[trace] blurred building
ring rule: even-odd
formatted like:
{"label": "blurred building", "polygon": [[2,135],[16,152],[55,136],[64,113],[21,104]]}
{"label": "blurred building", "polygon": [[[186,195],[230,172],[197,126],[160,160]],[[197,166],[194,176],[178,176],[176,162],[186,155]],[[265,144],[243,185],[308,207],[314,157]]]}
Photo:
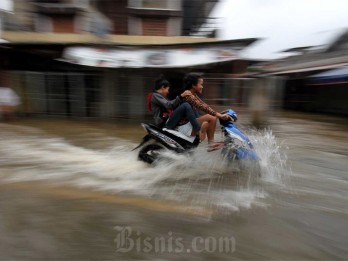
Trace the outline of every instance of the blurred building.
{"label": "blurred building", "polygon": [[13,2],[13,13],[4,15],[3,20],[3,31],[28,31],[58,33],[92,33],[101,34],[106,33],[126,35],[176,36],[194,34],[205,23],[209,22],[209,13],[219,0],[203,0],[199,1],[191,0],[118,0],[116,1],[108,0],[17,0]]}
{"label": "blurred building", "polygon": [[187,36],[195,33],[197,29],[209,20],[205,19],[217,1],[159,0],[121,0],[117,1],[103,0],[94,1],[82,0],[45,0],[15,2],[13,16],[6,17],[6,25],[2,34],[7,43],[0,44],[0,68],[10,76],[14,88],[22,99],[22,112],[34,115],[49,115],[69,117],[123,118],[144,117],[150,115],[146,110],[146,94],[152,90],[154,81],[159,74],[165,74],[173,85],[173,95],[180,93],[183,75],[190,71],[205,72],[206,86],[204,96],[213,106],[241,106],[247,104],[250,86],[245,75],[248,66],[256,62],[242,58],[240,52],[258,39],[244,39],[229,41],[224,41],[214,38],[201,38]]}
{"label": "blurred building", "polygon": [[283,108],[287,109],[314,112],[322,112],[348,115],[348,69],[348,31],[344,31],[320,46],[309,46],[299,47],[284,51],[296,54],[285,59],[264,63],[261,70],[270,77],[277,79],[279,84],[275,87],[282,92]]}
{"label": "blurred building", "polygon": [[216,19],[217,18],[209,17],[210,13],[219,1],[217,0],[206,0],[196,1],[186,0],[182,0],[183,12],[183,28],[182,35],[195,35],[198,33],[200,33],[210,37],[215,37],[215,32],[218,25]]}
{"label": "blurred building", "polygon": [[1,1],[1,5],[4,5],[5,9],[11,9],[1,13],[1,25],[2,31],[33,31],[31,13],[33,12],[31,4],[27,1],[20,0],[18,1],[6,0]]}

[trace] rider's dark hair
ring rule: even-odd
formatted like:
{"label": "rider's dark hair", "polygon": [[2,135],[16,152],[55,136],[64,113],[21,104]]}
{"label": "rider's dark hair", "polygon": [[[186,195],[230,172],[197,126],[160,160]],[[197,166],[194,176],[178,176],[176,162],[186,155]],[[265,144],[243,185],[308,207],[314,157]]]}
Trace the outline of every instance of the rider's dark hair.
{"label": "rider's dark hair", "polygon": [[165,87],[170,87],[170,85],[169,81],[165,79],[163,75],[160,75],[158,79],[156,79],[155,84],[154,90],[155,88],[155,90],[159,90],[162,86]]}
{"label": "rider's dark hair", "polygon": [[185,75],[183,82],[184,82],[184,86],[185,90],[188,90],[192,88],[192,86],[197,84],[199,80],[203,78],[202,74],[198,73],[189,73]]}

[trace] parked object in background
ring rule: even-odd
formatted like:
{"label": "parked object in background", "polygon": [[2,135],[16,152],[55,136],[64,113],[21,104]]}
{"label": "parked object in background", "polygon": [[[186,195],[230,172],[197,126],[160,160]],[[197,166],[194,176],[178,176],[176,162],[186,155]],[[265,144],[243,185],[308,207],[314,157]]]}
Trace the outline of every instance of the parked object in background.
{"label": "parked object in background", "polygon": [[20,103],[20,99],[18,95],[16,94],[14,90],[8,87],[0,87],[0,114],[2,119],[7,121],[13,119],[16,108]]}
{"label": "parked object in background", "polygon": [[267,89],[267,80],[264,78],[256,78],[253,83],[253,87],[250,92],[249,105],[249,110],[251,114],[251,122],[254,127],[258,129],[265,127],[267,125],[269,106],[269,101],[268,99],[269,95]]}

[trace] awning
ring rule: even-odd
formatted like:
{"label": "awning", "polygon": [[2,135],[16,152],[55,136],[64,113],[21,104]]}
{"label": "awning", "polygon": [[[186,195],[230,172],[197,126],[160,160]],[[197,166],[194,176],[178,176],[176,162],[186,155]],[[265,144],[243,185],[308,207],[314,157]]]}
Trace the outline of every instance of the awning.
{"label": "awning", "polygon": [[338,68],[334,69],[317,74],[313,75],[309,77],[308,78],[309,81],[307,85],[327,85],[340,84],[344,84],[348,83],[348,66]]}
{"label": "awning", "polygon": [[197,66],[215,63],[225,62],[239,59],[239,50],[234,47],[215,47],[211,46],[207,47],[192,47],[152,48],[139,48],[135,47],[119,48],[105,48],[83,47],[69,47],[64,50],[63,57],[58,60],[88,66],[112,68],[176,68],[192,66]]}

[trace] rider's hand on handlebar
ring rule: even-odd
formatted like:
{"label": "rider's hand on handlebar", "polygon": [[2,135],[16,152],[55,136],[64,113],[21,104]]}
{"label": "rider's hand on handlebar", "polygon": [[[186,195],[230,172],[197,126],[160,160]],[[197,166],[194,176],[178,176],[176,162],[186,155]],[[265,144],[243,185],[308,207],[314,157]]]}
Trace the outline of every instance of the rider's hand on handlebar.
{"label": "rider's hand on handlebar", "polygon": [[237,114],[233,114],[232,117],[235,122],[238,120]]}
{"label": "rider's hand on handlebar", "polygon": [[216,116],[217,117],[220,119],[227,120],[231,120],[232,121],[233,120],[231,116],[227,114],[223,114],[217,113]]}

